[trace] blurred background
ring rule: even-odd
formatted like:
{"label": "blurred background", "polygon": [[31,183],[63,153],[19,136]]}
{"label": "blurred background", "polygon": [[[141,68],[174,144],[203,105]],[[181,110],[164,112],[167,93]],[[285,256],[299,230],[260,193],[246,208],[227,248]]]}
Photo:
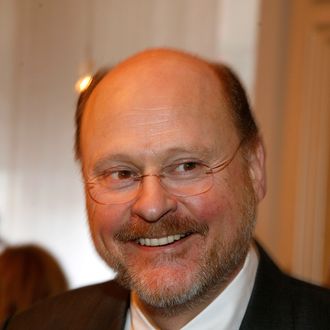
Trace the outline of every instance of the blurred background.
{"label": "blurred background", "polygon": [[71,288],[107,279],[113,276],[94,251],[88,232],[79,166],[73,159],[74,114],[77,95],[75,85],[78,79],[102,66],[112,66],[131,54],[149,47],[166,46],[189,51],[213,60],[223,61],[232,66],[244,82],[264,137],[267,150],[268,193],[259,210],[257,237],[280,265],[295,276],[322,284],[329,283],[330,267],[330,38],[330,0],[113,0],[0,0],[0,237],[8,244],[34,242],[47,248],[59,260],[67,275]]}

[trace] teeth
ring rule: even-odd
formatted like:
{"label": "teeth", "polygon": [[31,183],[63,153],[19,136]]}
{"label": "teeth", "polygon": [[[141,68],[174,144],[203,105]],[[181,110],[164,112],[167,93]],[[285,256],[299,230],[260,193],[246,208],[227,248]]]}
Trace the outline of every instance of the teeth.
{"label": "teeth", "polygon": [[180,239],[180,234],[179,236],[178,234],[179,237],[177,239],[174,239],[176,238],[174,237],[178,235],[175,235],[173,236],[168,236],[167,239],[166,238],[164,239],[167,240],[167,244],[170,243],[175,242],[173,241],[178,240]]}
{"label": "teeth", "polygon": [[164,237],[158,238],[140,238],[136,241],[141,245],[150,246],[161,246],[169,244],[181,239],[182,238],[186,236],[185,234],[175,234],[177,235],[172,235]]}

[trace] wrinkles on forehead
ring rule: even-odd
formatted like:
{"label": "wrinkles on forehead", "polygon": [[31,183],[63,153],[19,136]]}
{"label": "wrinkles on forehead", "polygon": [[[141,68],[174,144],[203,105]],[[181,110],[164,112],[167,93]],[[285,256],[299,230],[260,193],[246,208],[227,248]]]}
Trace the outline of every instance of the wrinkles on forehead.
{"label": "wrinkles on forehead", "polygon": [[[205,149],[212,149],[215,154],[214,145],[218,145],[213,136],[209,134],[210,128],[210,123],[214,122],[213,120],[207,121],[203,121],[203,114],[198,111],[193,111],[191,107],[174,105],[170,106],[153,108],[131,108],[121,112],[120,110],[112,111],[110,117],[108,111],[100,117],[96,118],[91,117],[89,123],[89,132],[93,126],[98,128],[92,132],[93,138],[88,141],[89,149],[93,151],[95,159],[103,158],[113,154],[128,155],[134,155],[141,160],[149,155],[153,155],[160,159],[165,159],[162,153],[166,153],[170,155],[173,150],[191,152],[199,149],[199,153],[194,156],[205,157]],[[226,135],[221,133],[222,128],[219,122],[219,135]]]}

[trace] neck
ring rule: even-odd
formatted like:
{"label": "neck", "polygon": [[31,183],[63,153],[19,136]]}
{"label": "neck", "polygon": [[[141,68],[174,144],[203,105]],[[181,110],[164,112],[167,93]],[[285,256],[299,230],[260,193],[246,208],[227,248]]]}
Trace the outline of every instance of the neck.
{"label": "neck", "polygon": [[152,325],[163,330],[173,330],[182,328],[186,324],[194,318],[206,308],[212,301],[218,297],[237,275],[241,269],[245,261],[238,268],[226,281],[212,287],[198,297],[195,297],[194,300],[186,302],[185,304],[177,305],[170,308],[161,308],[149,305],[138,297],[134,291],[132,294],[133,303],[137,305],[144,315]]}

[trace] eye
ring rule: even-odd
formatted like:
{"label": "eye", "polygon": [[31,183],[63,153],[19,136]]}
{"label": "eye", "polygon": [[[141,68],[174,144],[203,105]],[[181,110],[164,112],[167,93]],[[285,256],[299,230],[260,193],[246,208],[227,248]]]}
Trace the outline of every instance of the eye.
{"label": "eye", "polygon": [[178,172],[185,172],[192,171],[196,170],[199,166],[200,164],[196,162],[188,161],[190,162],[185,162],[177,165],[175,169]]}
{"label": "eye", "polygon": [[176,178],[181,179],[179,178],[185,179],[196,178],[202,176],[205,172],[205,165],[200,162],[194,161],[184,161],[186,162],[177,163],[170,166],[166,169],[166,175],[169,177]]}
{"label": "eye", "polygon": [[133,172],[129,170],[118,170],[116,171],[112,171],[111,175],[114,179],[121,180],[129,179],[133,177]]}
{"label": "eye", "polygon": [[100,185],[108,189],[124,189],[124,188],[132,186],[137,179],[139,177],[137,173],[129,168],[114,167],[106,170],[98,177],[98,181]]}
{"label": "eye", "polygon": [[133,171],[128,169],[109,169],[102,175],[103,179],[113,181],[132,180],[138,175]]}

